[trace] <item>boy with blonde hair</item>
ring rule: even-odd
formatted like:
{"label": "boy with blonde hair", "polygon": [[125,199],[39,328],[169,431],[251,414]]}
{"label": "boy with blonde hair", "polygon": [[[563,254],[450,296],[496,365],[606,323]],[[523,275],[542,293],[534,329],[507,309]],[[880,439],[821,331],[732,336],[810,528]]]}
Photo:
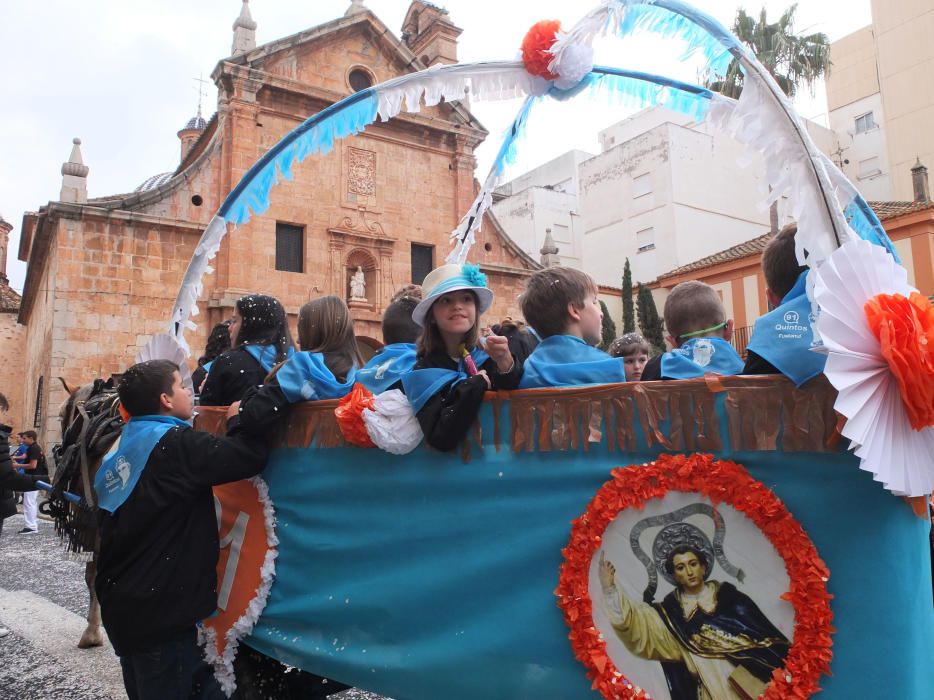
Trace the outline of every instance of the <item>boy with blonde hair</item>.
{"label": "boy with blonde hair", "polygon": [[664,307],[665,324],[669,334],[667,338],[673,349],[647,362],[641,377],[642,381],[665,379],[683,379],[701,377],[709,373],[721,375],[739,375],[743,368],[743,361],[730,342],[733,329],[733,321],[727,318],[722,302],[717,292],[707,284],[696,280],[678,284],[669,294]]}
{"label": "boy with blonde hair", "polygon": [[603,316],[597,296],[597,288],[592,278],[580,271],[565,267],[554,267],[537,272],[532,275],[520,300],[521,310],[527,322],[542,340],[526,359],[520,389],[531,388],[616,383],[626,381],[622,358],[613,358],[592,346],[600,342]]}

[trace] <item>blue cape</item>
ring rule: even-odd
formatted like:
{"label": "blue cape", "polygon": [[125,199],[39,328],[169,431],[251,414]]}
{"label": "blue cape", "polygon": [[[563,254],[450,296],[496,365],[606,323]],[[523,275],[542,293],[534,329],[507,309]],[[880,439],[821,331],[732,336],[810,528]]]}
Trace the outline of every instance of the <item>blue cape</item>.
{"label": "blue cape", "polygon": [[416,361],[416,345],[408,343],[394,343],[386,346],[374,355],[366,365],[357,372],[356,381],[362,384],[375,394],[384,392],[401,379],[413,369]]}
{"label": "blue cape", "polygon": [[798,386],[823,372],[826,362],[826,355],[811,351],[811,347],[815,345],[811,304],[806,295],[806,284],[808,271],[804,271],[777,308],[757,319],[751,339],[747,347],[768,362]]}
{"label": "blue cape", "polygon": [[293,353],[281,367],[276,376],[280,388],[290,403],[312,400],[319,400],[341,398],[351,391],[355,381],[356,369],[351,368],[344,382],[339,382],[325,363],[323,353],[302,351]]}
{"label": "blue cape", "polygon": [[572,335],[556,335],[547,338],[540,342],[526,359],[523,368],[523,375],[519,385],[519,389],[617,383],[626,381],[623,358],[612,358],[604,352],[589,345],[582,339]]}
{"label": "blue cape", "polygon": [[[458,363],[458,370],[435,368],[414,369],[402,378],[403,389],[415,413],[421,410],[425,403],[448,385],[455,384],[468,378],[464,361],[462,358]],[[474,348],[470,353],[478,370],[489,358],[486,352],[478,348]]]}
{"label": "blue cape", "polygon": [[143,472],[153,449],[167,431],[175,427],[190,428],[190,423],[171,416],[153,415],[133,417],[126,423],[118,440],[104,458],[94,480],[94,489],[97,495],[99,507],[111,513],[115,512],[131,494]]}
{"label": "blue cape", "polygon": [[664,354],[661,361],[661,377],[672,379],[684,379],[701,377],[709,373],[728,376],[741,374],[745,364],[732,345],[721,337],[691,338],[680,347]]}
{"label": "blue cape", "polygon": [[[271,345],[266,345],[256,344],[254,345],[246,345],[242,347],[247,352],[268,372],[272,370],[276,363],[277,352],[275,347]],[[293,348],[289,347],[287,353],[287,357],[291,357],[294,353]]]}

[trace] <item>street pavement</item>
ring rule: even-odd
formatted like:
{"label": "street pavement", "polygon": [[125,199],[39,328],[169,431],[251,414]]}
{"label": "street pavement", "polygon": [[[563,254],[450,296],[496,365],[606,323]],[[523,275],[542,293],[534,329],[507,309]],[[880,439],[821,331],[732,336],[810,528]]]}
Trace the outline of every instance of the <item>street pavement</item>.
{"label": "street pavement", "polygon": [[[10,634],[0,639],[0,700],[126,700],[118,660],[109,644],[96,649],[82,650],[76,647],[86,624],[88,598],[84,578],[84,563],[68,559],[50,521],[39,519],[39,534],[17,535],[24,523],[22,516],[16,515],[4,521],[0,545],[0,626],[10,630]],[[356,689],[332,696],[336,700],[385,700],[379,696]]]}

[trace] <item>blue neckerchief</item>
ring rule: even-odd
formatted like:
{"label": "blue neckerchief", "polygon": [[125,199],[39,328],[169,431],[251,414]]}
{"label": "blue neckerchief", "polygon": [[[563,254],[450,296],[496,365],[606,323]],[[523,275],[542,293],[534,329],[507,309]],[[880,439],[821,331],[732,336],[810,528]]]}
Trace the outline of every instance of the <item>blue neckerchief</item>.
{"label": "blue neckerchief", "polygon": [[827,356],[810,350],[814,343],[812,308],[806,294],[807,271],[804,271],[777,308],[757,319],[751,339],[747,347],[772,365],[799,386],[824,371]]}
{"label": "blue neckerchief", "polygon": [[680,347],[664,354],[661,361],[661,377],[669,379],[684,379],[701,377],[709,373],[720,375],[738,375],[743,371],[744,363],[733,346],[721,337],[691,338]]}
{"label": "blue neckerchief", "polygon": [[387,345],[374,355],[366,365],[356,373],[356,381],[362,384],[368,389],[375,394],[381,393],[387,390],[413,369],[416,361],[416,345],[408,343],[397,343]]}
{"label": "blue neckerchief", "polygon": [[[243,349],[251,355],[263,368],[267,372],[271,371],[276,364],[277,350],[273,345],[249,344],[243,346]],[[294,352],[293,348],[289,347],[287,351],[287,358],[293,356]]]}
{"label": "blue neckerchief", "polygon": [[341,398],[352,390],[355,381],[356,369],[352,367],[343,383],[339,382],[325,363],[323,353],[303,351],[294,353],[280,368],[275,376],[280,388],[290,403],[295,403],[303,401]]}
{"label": "blue neckerchief", "polygon": [[519,389],[617,383],[626,382],[623,359],[611,357],[604,352],[589,345],[582,339],[572,335],[556,335],[543,339],[525,360],[523,367],[523,375],[519,385]]}
{"label": "blue neckerchief", "polygon": [[[451,384],[455,384],[468,378],[464,361],[460,359],[457,370],[437,368],[414,369],[402,377],[403,389],[415,413],[422,409],[427,401],[447,386]],[[470,352],[478,371],[489,358],[486,352],[478,348],[474,348]]]}
{"label": "blue neckerchief", "polygon": [[115,512],[129,497],[146,467],[150,454],[166,432],[175,427],[190,428],[190,424],[178,418],[160,415],[133,417],[126,423],[118,440],[104,458],[94,480],[94,489],[97,495],[99,507],[111,513]]}
{"label": "blue neckerchief", "polygon": [[206,375],[210,372],[210,367],[214,364],[214,360],[211,361],[206,363],[202,366],[202,368]]}

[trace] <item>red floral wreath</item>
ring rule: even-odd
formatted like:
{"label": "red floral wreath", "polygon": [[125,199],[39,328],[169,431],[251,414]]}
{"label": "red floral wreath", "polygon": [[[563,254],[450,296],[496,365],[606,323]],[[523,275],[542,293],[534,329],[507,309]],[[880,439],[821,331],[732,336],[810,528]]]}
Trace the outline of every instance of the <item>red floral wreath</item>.
{"label": "red floral wreath", "polygon": [[783,559],[790,579],[790,591],[781,597],[793,605],[795,616],[793,639],[783,668],[775,670],[763,700],[805,699],[819,691],[820,674],[828,674],[831,655],[832,614],[829,602],[832,597],[825,588],[830,574],[807,534],[772,491],[755,479],[740,465],[727,461],[715,461],[711,455],[663,455],[651,464],[614,469],[611,480],[600,489],[582,516],[574,521],[556,594],[571,630],[569,636],[576,657],[586,666],[594,688],[605,698],[646,698],[646,692],[624,676],[609,657],[601,634],[594,625],[588,584],[591,561],[602,541],[602,534],[620,511],[632,507],[642,509],[648,500],[662,497],[670,491],[700,493],[716,503],[726,503],[752,520],[768,539]]}

